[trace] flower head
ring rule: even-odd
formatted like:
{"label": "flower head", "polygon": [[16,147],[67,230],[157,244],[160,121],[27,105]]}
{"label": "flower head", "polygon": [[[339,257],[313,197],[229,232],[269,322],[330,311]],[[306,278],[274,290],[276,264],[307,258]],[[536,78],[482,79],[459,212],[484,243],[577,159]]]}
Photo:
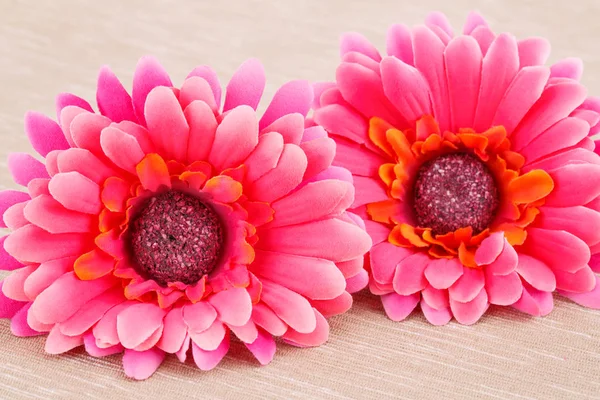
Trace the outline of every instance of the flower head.
{"label": "flower head", "polygon": [[338,145],[334,164],[351,170],[357,194],[351,210],[363,217],[374,244],[370,254],[370,290],[381,297],[387,315],[394,320],[405,319],[419,303],[424,316],[433,324],[445,324],[455,317],[461,324],[474,324],[491,305],[512,306],[531,315],[544,315],[552,311],[554,290],[586,306],[600,308],[600,286],[595,272],[600,272],[596,254],[600,251],[600,161],[590,136],[600,131],[600,100],[587,97],[585,88],[579,83],[582,67],[580,60],[566,59],[546,68],[549,45],[543,38],[533,38],[517,41],[511,34],[494,34],[480,16],[471,13],[462,34],[455,35],[443,14],[435,13],[429,16],[424,27],[391,26],[387,37],[387,57],[382,55],[360,34],[348,34],[342,38],[342,62],[336,72],[336,82],[316,84],[314,121],[327,129]]}
{"label": "flower head", "polygon": [[240,67],[227,86],[223,107],[217,75],[208,67],[196,68],[177,89],[161,66],[152,58],[143,58],[136,69],[131,97],[108,67],[100,71],[97,94],[98,114],[86,101],[68,93],[57,97],[59,124],[38,113],[28,113],[25,128],[33,146],[45,160],[41,162],[27,154],[13,154],[8,164],[16,182],[28,190],[0,192],[0,210],[11,233],[2,239],[1,259],[3,269],[15,271],[3,281],[0,302],[1,316],[12,318],[12,332],[25,336],[49,332],[45,350],[56,355],[81,345],[94,357],[123,352],[125,374],[140,379],[150,376],[169,352],[184,362],[190,349],[199,368],[205,370],[215,367],[227,352],[233,335],[243,342],[262,365],[270,362],[276,350],[274,335],[296,346],[316,346],[327,340],[329,328],[325,317],[345,312],[353,302],[349,293],[366,287],[368,278],[362,262],[371,242],[359,217],[345,211],[355,196],[348,171],[331,165],[335,144],[321,127],[304,127],[313,94],[309,83],[295,80],[279,89],[261,119],[255,113],[266,82],[261,64],[251,59]]}

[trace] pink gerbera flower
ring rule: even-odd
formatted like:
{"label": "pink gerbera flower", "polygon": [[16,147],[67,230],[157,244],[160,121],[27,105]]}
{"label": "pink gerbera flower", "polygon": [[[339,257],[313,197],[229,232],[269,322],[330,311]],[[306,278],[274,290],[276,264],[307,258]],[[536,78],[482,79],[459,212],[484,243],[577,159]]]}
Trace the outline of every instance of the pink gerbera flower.
{"label": "pink gerbera flower", "polygon": [[370,290],[381,297],[387,316],[398,321],[407,317],[417,305],[432,324],[447,324],[453,317],[462,324],[473,324],[484,314],[490,304],[513,307],[538,317],[552,311],[554,290],[585,306],[600,308],[600,286],[594,272],[600,272],[597,256],[590,256],[600,251],[600,159],[589,136],[600,131],[600,100],[586,97],[586,91],[579,81],[583,67],[578,59],[567,59],[548,67],[544,66],[550,47],[544,39],[533,38],[517,41],[511,34],[494,34],[479,15],[470,14],[463,34],[455,36],[445,16],[436,12],[427,18],[426,25],[410,29],[402,25],[391,26],[387,40],[387,56],[383,57],[361,34],[348,34],[342,38],[342,62],[337,71],[335,83],[318,84],[314,120],[328,130],[338,145],[334,164],[348,168],[352,172],[357,195],[352,210],[363,217],[374,244],[370,254]]}
{"label": "pink gerbera flower", "polygon": [[0,297],[0,316],[11,318],[11,329],[15,335],[26,336],[49,332],[45,351],[56,355],[83,344],[90,355],[99,357],[122,352],[125,374],[136,379],[149,378],[169,352],[184,362],[190,348],[196,365],[203,370],[214,368],[228,351],[232,332],[263,365],[271,361],[276,350],[274,335],[295,346],[318,346],[327,340],[329,329],[325,317],[345,312],[353,303],[349,293],[364,288],[369,280],[362,261],[372,243],[360,218],[345,211],[355,196],[348,171],[331,165],[336,145],[319,126],[305,129],[305,117],[313,97],[311,86],[305,81],[293,81],[280,88],[260,120],[255,112],[266,82],[261,64],[251,59],[240,67],[227,86],[225,101],[221,107],[221,87],[214,72],[206,66],[195,68],[179,89],[174,88],[167,74],[153,58],[143,58],[136,69],[131,97],[108,67],[101,70],[97,89],[98,114],[85,101],[69,93],[57,97],[59,124],[36,112],[26,116],[26,131],[33,146],[45,159],[44,164],[27,154],[12,154],[8,164],[16,183],[28,187],[26,192],[10,190],[0,193],[0,213],[12,233],[2,239],[0,265],[13,273],[4,280]]}

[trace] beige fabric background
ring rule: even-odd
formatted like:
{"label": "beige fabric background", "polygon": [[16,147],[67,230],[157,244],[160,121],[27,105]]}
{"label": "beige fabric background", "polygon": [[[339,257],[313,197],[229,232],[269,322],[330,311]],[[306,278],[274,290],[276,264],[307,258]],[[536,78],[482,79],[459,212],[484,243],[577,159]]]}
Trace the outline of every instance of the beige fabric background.
{"label": "beige fabric background", "polygon": [[[345,30],[358,30],[383,47],[385,27],[394,22],[419,23],[431,9],[445,11],[455,26],[461,25],[468,10],[475,8],[485,14],[496,31],[511,31],[518,36],[539,35],[548,37],[553,44],[552,60],[577,54],[587,65],[584,81],[593,93],[600,95],[600,49],[599,0],[415,0],[245,0],[223,1],[189,0],[170,1],[124,0],[82,1],[70,0],[0,1],[0,187],[12,187],[4,160],[10,151],[30,151],[22,130],[22,116],[28,108],[54,114],[53,98],[60,91],[70,91],[93,100],[96,74],[101,64],[109,63],[129,88],[137,59],[146,53],[157,55],[178,84],[196,64],[211,64],[225,82],[241,62],[250,55],[263,59],[268,76],[267,96],[272,94],[277,86],[295,77],[315,80],[332,79],[338,56],[338,36]],[[417,313],[401,324],[387,320],[377,299],[361,293],[352,312],[331,320],[331,341],[318,349],[301,350],[281,345],[274,361],[263,369],[238,345],[213,372],[203,373],[190,364],[183,365],[171,356],[150,380],[141,383],[125,379],[118,356],[94,360],[78,350],[58,357],[43,354],[43,338],[19,339],[10,334],[8,321],[0,321],[0,398],[5,399],[211,399],[313,398],[317,399],[456,398],[499,399],[600,398],[600,312],[587,310],[567,301],[557,300],[555,311],[545,319],[530,318],[512,310],[493,308],[477,325],[468,328],[453,322],[445,327],[432,327]]]}

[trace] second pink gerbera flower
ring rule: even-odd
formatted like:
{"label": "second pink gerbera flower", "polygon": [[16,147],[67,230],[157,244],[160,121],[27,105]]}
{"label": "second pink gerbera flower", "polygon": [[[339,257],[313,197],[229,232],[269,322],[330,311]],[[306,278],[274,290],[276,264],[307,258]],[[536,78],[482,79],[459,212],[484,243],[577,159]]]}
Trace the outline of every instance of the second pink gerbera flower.
{"label": "second pink gerbera flower", "polygon": [[495,35],[480,16],[471,14],[462,35],[455,36],[444,15],[431,14],[426,25],[410,29],[400,24],[389,29],[385,58],[361,35],[349,34],[342,39],[342,63],[337,70],[336,82],[317,85],[314,120],[329,131],[337,144],[335,163],[352,171],[356,192],[352,210],[363,217],[375,245],[370,252],[370,290],[381,297],[386,312],[392,320],[404,320],[418,304],[427,319],[434,324],[446,324],[453,317],[463,324],[474,324],[491,304],[514,307],[531,315],[544,315],[552,311],[554,290],[581,304],[600,309],[600,285],[594,272],[600,272],[595,254],[600,251],[600,159],[589,136],[600,131],[600,99],[586,97],[586,90],[579,82],[582,70],[580,60],[568,59],[546,68],[549,46],[544,39],[534,38],[518,41],[509,34]]}
{"label": "second pink gerbera flower", "polygon": [[90,355],[101,356],[122,352],[125,374],[138,379],[148,378],[170,352],[184,362],[190,349],[200,370],[213,369],[228,351],[231,334],[237,336],[263,365],[271,361],[275,351],[274,335],[295,346],[316,346],[327,341],[329,329],[326,317],[347,311],[353,302],[349,293],[367,286],[367,275],[363,268],[363,256],[372,244],[359,217],[345,211],[355,197],[348,171],[331,166],[335,145],[320,126],[305,129],[305,117],[313,97],[311,86],[305,81],[293,81],[280,88],[260,120],[255,112],[266,83],[262,67],[255,59],[244,63],[229,82],[222,108],[220,85],[213,70],[202,66],[191,72],[180,89],[174,88],[167,74],[153,58],[142,58],[135,73],[131,98],[109,69],[101,70],[97,94],[99,115],[83,100],[70,94],[58,96],[59,125],[41,114],[31,113],[26,117],[26,130],[34,148],[45,158],[45,165],[28,154],[12,154],[8,163],[16,183],[28,187],[26,192],[9,190],[0,193],[0,214],[12,233],[1,239],[0,268],[14,271],[1,283],[0,316],[11,318],[11,330],[19,337],[48,333],[46,351],[56,355],[83,344]]}

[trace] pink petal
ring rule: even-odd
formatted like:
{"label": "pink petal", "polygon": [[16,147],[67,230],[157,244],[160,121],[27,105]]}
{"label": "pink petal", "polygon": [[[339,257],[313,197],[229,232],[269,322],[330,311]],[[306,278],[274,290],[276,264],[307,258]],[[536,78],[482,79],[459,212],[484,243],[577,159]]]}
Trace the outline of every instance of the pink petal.
{"label": "pink petal", "polygon": [[166,352],[172,354],[177,352],[183,345],[187,332],[187,326],[183,317],[183,307],[177,307],[170,310],[163,319],[163,329],[162,336],[156,346]]}
{"label": "pink petal", "polygon": [[95,323],[99,321],[106,312],[113,307],[125,301],[121,287],[116,289],[107,291],[86,303],[78,312],[65,321],[59,324],[61,333],[70,336],[74,336],[83,334],[91,328]]}
{"label": "pink petal", "polygon": [[53,283],[60,277],[68,272],[73,270],[73,265],[76,257],[71,257],[42,263],[27,279],[24,283],[24,291],[29,298],[35,298]]}
{"label": "pink petal", "polygon": [[437,289],[446,289],[450,287],[463,275],[465,267],[456,259],[436,259],[431,261],[424,271],[425,276],[432,286]]}
{"label": "pink petal", "polygon": [[37,160],[27,153],[11,153],[8,157],[8,168],[15,183],[23,186],[27,186],[31,180],[38,178],[47,178],[49,177],[44,164]]}
{"label": "pink petal", "polygon": [[317,311],[313,309],[316,322],[316,326],[312,332],[308,333],[302,333],[289,329],[283,337],[284,341],[292,345],[302,347],[313,347],[322,345],[329,339],[329,325],[326,319]]}
{"label": "pink petal", "polygon": [[12,206],[5,211],[3,217],[4,224],[11,230],[16,230],[29,224],[29,221],[25,218],[24,213],[24,209],[28,203],[20,203]]}
{"label": "pink petal", "polygon": [[[407,121],[413,122],[425,115],[431,114],[432,110],[431,105],[431,94],[426,81],[418,70],[403,62],[394,57],[386,57],[381,63],[381,72],[384,91],[387,97]],[[410,96],[405,95],[410,92]]]}
{"label": "pink petal", "polygon": [[114,285],[115,281],[112,277],[105,277],[97,279],[93,281],[83,281],[78,279],[74,273],[67,273],[58,279],[36,298],[30,311],[41,323],[49,324],[63,322],[80,310],[82,306],[90,300],[101,294]]}
{"label": "pink petal", "polygon": [[393,286],[396,293],[406,296],[419,292],[425,288],[428,284],[424,274],[425,268],[429,265],[430,261],[429,257],[421,253],[416,253],[401,260],[397,265],[393,280]]}
{"label": "pink petal", "polygon": [[[549,172],[554,182],[554,189],[546,198],[546,206],[563,207],[578,206],[589,202],[600,195],[600,165],[586,164],[570,164]],[[583,175],[587,179],[580,179]]]}
{"label": "pink petal", "polygon": [[565,118],[583,102],[586,96],[586,91],[584,87],[574,82],[568,82],[554,85],[547,87],[537,101],[531,108],[512,134],[511,141],[514,149],[520,149],[524,147],[540,134],[562,119]]}
{"label": "pink petal", "polygon": [[551,50],[549,42],[545,39],[540,37],[532,37],[518,41],[518,47],[520,62],[520,67],[521,69],[528,66],[544,65],[548,58]]}
{"label": "pink petal", "polygon": [[168,75],[164,69],[155,58],[147,56],[140,59],[136,67],[133,79],[133,86],[132,95],[134,110],[137,117],[141,124],[145,126],[146,122],[144,115],[145,105],[146,99],[151,90],[158,86],[163,86],[172,87],[172,83]]}
{"label": "pink petal", "polygon": [[356,176],[353,179],[356,190],[354,203],[352,204],[352,208],[356,208],[370,203],[374,203],[387,200],[389,199],[388,191],[381,179],[368,177]]}
{"label": "pink petal", "polygon": [[280,285],[264,280],[262,280],[263,290],[260,298],[285,322],[294,330],[301,333],[310,333],[314,331],[316,326],[315,316],[312,308],[309,302],[302,296]]}
{"label": "pink petal", "polygon": [[482,242],[475,254],[475,262],[479,265],[486,265],[490,264],[496,260],[501,253],[504,247],[505,243],[504,234],[501,232],[495,232],[485,239]]}
{"label": "pink petal", "polygon": [[[355,143],[340,137],[336,137],[336,153],[334,159],[334,165],[348,169],[353,175],[364,176],[376,176],[378,173],[379,167],[386,162],[383,158],[370,151],[366,151],[365,148]],[[355,162],[358,158],[362,161],[359,163]]]}
{"label": "pink petal", "polygon": [[[368,286],[369,278],[367,270],[361,270],[358,274],[346,279],[346,291],[351,294],[356,293],[362,290]],[[345,310],[341,312],[348,311]]]}
{"label": "pink petal", "polygon": [[284,334],[287,330],[288,326],[268,307],[263,303],[259,303],[253,306],[252,319],[257,325],[264,329],[271,334],[276,336],[280,336]]}
{"label": "pink petal", "polygon": [[464,128],[473,126],[481,82],[482,56],[481,50],[475,39],[469,36],[460,36],[453,39],[446,48],[444,54],[444,60],[448,82],[448,86],[449,100],[451,108],[452,128],[455,131],[460,128]]}
{"label": "pink petal", "polygon": [[19,301],[26,302],[32,300],[27,295],[24,290],[24,281],[35,271],[36,267],[34,266],[25,266],[25,267],[18,269],[14,271],[9,275],[5,277],[3,283],[2,288],[3,294],[9,298]]}
{"label": "pink petal", "polygon": [[554,272],[556,279],[556,286],[557,290],[566,291],[576,293],[583,293],[591,291],[595,288],[596,282],[596,276],[589,266],[586,266],[572,273],[560,270],[555,270]]}
{"label": "pink petal", "polygon": [[[2,216],[6,211],[8,209],[14,205],[25,202],[30,199],[30,196],[26,193],[20,191],[12,190],[5,190],[0,192],[0,216]],[[6,228],[6,226],[0,217],[0,228]]]}
{"label": "pink petal", "polygon": [[184,113],[189,127],[189,143],[187,153],[187,158],[190,163],[197,161],[206,160],[211,151],[218,124],[213,112],[207,104],[201,101],[193,101],[186,109]]}
{"label": "pink petal", "polygon": [[[217,317],[217,310],[208,303],[204,301],[194,304],[187,304],[183,309],[183,320],[191,332],[202,332],[211,327]],[[184,333],[187,329],[183,329]]]}
{"label": "pink petal", "polygon": [[344,276],[332,261],[279,253],[261,251],[257,250],[255,259],[250,269],[253,273],[283,286],[295,292],[314,300],[323,300],[332,299],[340,295],[345,291],[346,283]]}
{"label": "pink petal", "polygon": [[567,58],[554,63],[551,67],[551,77],[556,78],[565,78],[572,79],[578,81],[581,79],[583,72],[583,61],[578,58]]}
{"label": "pink petal", "polygon": [[551,269],[544,263],[533,257],[524,254],[520,254],[517,269],[518,274],[533,287],[541,291],[552,292],[556,289],[556,281],[555,276]]}
{"label": "pink petal", "polygon": [[202,78],[207,82],[208,82],[214,95],[214,98],[217,105],[220,105],[221,101],[221,85],[218,77],[215,71],[211,67],[204,65],[202,65],[195,68],[188,74],[187,79],[195,76]]}
{"label": "pink petal", "polygon": [[557,271],[575,272],[587,265],[590,259],[590,251],[588,246],[582,241],[575,236],[565,231],[555,231],[537,228],[529,228],[527,240],[525,244],[528,253],[547,264],[552,270]]}
{"label": "pink petal", "polygon": [[0,270],[7,271],[11,271],[20,268],[24,266],[13,257],[5,250],[4,244],[8,236],[4,236],[0,238]]}
{"label": "pink petal", "polygon": [[[227,331],[225,326],[219,321],[215,321],[212,326],[208,329],[204,331],[199,333],[193,332],[189,332],[190,337],[195,344],[202,349],[208,351],[212,351],[217,349],[227,335]],[[185,340],[184,345],[185,347]]]}
{"label": "pink petal", "polygon": [[120,122],[124,120],[137,121],[134,111],[131,97],[114,73],[110,69],[108,66],[104,66],[100,71],[98,79],[96,99],[100,113],[115,122]]}
{"label": "pink petal", "polygon": [[316,110],[313,116],[316,123],[320,125],[333,135],[339,135],[352,141],[358,143],[364,143],[371,140],[367,136],[368,130],[368,123],[365,118],[352,110],[339,104],[331,104]]}
{"label": "pink petal", "polygon": [[442,131],[450,128],[451,117],[449,103],[449,91],[444,62],[444,56],[445,46],[441,40],[429,29],[425,27],[418,27],[413,30],[413,42],[415,65],[428,82],[431,93],[433,99],[437,99],[433,105],[433,113]]}
{"label": "pink petal", "polygon": [[145,105],[144,111],[150,137],[156,148],[164,152],[164,156],[169,159],[181,160],[185,160],[188,144],[189,127],[179,103],[173,92],[170,88],[162,87],[156,87],[148,94]]}
{"label": "pink petal", "polygon": [[86,177],[77,172],[68,172],[66,173],[59,173],[52,178],[49,184],[49,189],[52,196],[62,204],[67,209],[88,214],[97,214],[101,211],[100,190],[98,185]]}
{"label": "pink petal", "polygon": [[466,303],[463,303],[450,299],[450,307],[454,316],[458,322],[464,325],[471,325],[478,321],[485,312],[489,306],[487,293],[485,289],[482,289],[480,293],[471,301]]}
{"label": "pink petal", "polygon": [[83,345],[83,338],[81,335],[75,336],[68,336],[61,333],[58,325],[55,325],[53,329],[50,332],[46,340],[45,347],[45,351],[50,354],[56,355],[57,354],[61,354],[71,350],[79,346]]}
{"label": "pink petal", "polygon": [[276,132],[271,132],[260,135],[258,144],[254,150],[249,156],[244,163],[246,167],[246,178],[249,182],[253,182],[267,173],[277,166],[280,157],[284,147],[284,141],[281,135]]}
{"label": "pink petal", "polygon": [[265,230],[261,235],[261,239],[256,246],[260,249],[309,257],[324,258],[333,261],[347,261],[365,254],[371,246],[371,240],[367,233],[356,225],[344,222],[337,219],[328,219],[314,222]]}
{"label": "pink petal", "polygon": [[94,220],[90,215],[68,210],[50,196],[48,195],[40,195],[29,202],[24,209],[25,218],[33,224],[53,234],[68,233],[84,233],[92,231]]}
{"label": "pink petal", "polygon": [[439,12],[432,12],[426,16],[425,22],[427,26],[434,26],[438,27],[444,31],[449,37],[453,37],[454,35],[453,29],[448,19],[443,13]]}
{"label": "pink petal", "polygon": [[63,150],[69,148],[69,145],[59,125],[54,121],[40,113],[29,111],[25,116],[25,131],[33,147],[38,153],[44,157],[46,157],[48,153],[54,150]]}
{"label": "pink petal", "polygon": [[560,150],[566,149],[577,144],[589,134],[589,125],[584,121],[578,118],[570,117],[561,120],[531,141],[524,149],[520,150],[521,155],[530,163],[538,159]]}
{"label": "pink petal", "polygon": [[99,156],[103,153],[100,144],[100,139],[101,131],[110,125],[111,121],[106,117],[96,114],[82,113],[75,116],[70,125],[70,134],[75,145],[80,148],[88,150],[94,154]]}
{"label": "pink petal", "polygon": [[448,290],[440,290],[436,289],[431,286],[429,286],[421,292],[422,298],[428,305],[434,309],[439,310],[447,309],[449,306],[449,295]]}
{"label": "pink petal", "polygon": [[143,159],[145,155],[136,138],[114,127],[108,127],[101,132],[100,142],[103,150],[106,155],[115,165],[128,172],[135,173],[135,169],[138,163]]}
{"label": "pink petal", "polygon": [[512,305],[516,309],[522,312],[535,316],[545,316],[551,312],[553,308],[553,297],[551,292],[540,291],[524,283],[523,294],[519,301]]}
{"label": "pink petal", "polygon": [[445,308],[437,310],[431,307],[425,302],[421,301],[420,305],[424,316],[431,324],[437,326],[441,326],[445,325],[451,321],[452,317],[452,313],[450,308]]}
{"label": "pink petal", "polygon": [[162,326],[162,322],[165,315],[165,311],[157,306],[149,303],[141,303],[126,308],[117,315],[117,331],[121,344],[128,349],[133,349],[142,343],[147,339],[158,329]]}
{"label": "pink petal", "polygon": [[516,269],[518,262],[518,255],[516,251],[512,245],[504,238],[504,246],[502,251],[496,260],[484,268],[486,271],[492,273],[496,275],[507,275],[511,273]]}
{"label": "pink petal", "polygon": [[504,95],[517,73],[519,66],[518,52],[516,40],[513,36],[506,34],[500,34],[493,42],[483,60],[481,76],[481,85],[473,128],[478,132],[486,130],[492,125],[492,121],[499,105]]}
{"label": "pink petal", "polygon": [[386,48],[388,55],[393,56],[399,59],[409,65],[414,65],[413,47],[412,45],[411,30],[407,26],[400,24],[394,24],[388,29],[386,39]]}
{"label": "pink petal", "polygon": [[391,283],[395,273],[397,265],[404,259],[414,254],[413,250],[393,245],[386,241],[372,247],[370,254],[370,261],[373,278],[380,283]]}
{"label": "pink petal", "polygon": [[[305,172],[304,179],[308,179],[325,170],[330,167],[334,158],[336,150],[336,145],[333,139],[326,137],[322,137],[320,138],[303,142],[300,146],[307,158],[307,168]],[[317,130],[325,131],[321,127],[308,128],[316,131]]]}
{"label": "pink petal", "polygon": [[[339,214],[350,206],[354,192],[353,186],[347,182],[332,180],[325,180],[307,184],[307,185],[285,197],[271,204],[276,216],[275,220],[270,223],[270,227],[293,225],[316,220],[327,216]],[[311,204],[311,207],[306,207],[306,204]]]}
{"label": "pink petal", "polygon": [[252,301],[246,289],[242,288],[234,288],[213,294],[210,298],[209,296],[209,303],[215,308],[219,315],[219,319],[225,323],[237,326],[243,325],[250,319],[252,310]]}
{"label": "pink petal", "polygon": [[271,335],[259,329],[259,333],[257,338],[252,344],[245,343],[245,346],[249,349],[259,362],[261,365],[265,365],[269,364],[272,360],[275,354],[276,348],[276,344]]}
{"label": "pink petal", "polygon": [[562,207],[558,208],[550,207],[543,207],[540,214],[537,219],[536,225],[543,229],[559,231],[564,230],[576,236],[590,246],[600,242],[600,212],[591,209],[583,206],[577,206],[575,207]]}
{"label": "pink petal", "polygon": [[100,185],[108,178],[119,174],[116,170],[108,166],[91,152],[89,150],[77,148],[73,148],[65,151],[61,151],[57,158],[57,162],[58,172],[50,174],[54,177],[60,172],[63,173],[76,172],[96,183]]}
{"label": "pink petal", "polygon": [[544,67],[526,67],[518,72],[499,104],[493,119],[492,125],[502,125],[510,135],[533,105],[537,102],[545,88],[549,77],[550,72],[548,68]]}
{"label": "pink petal", "polygon": [[485,287],[488,297],[488,301],[492,304],[507,306],[513,304],[520,299],[523,291],[523,286],[519,276],[515,271],[507,275],[495,275],[487,271],[486,270],[485,283]]}
{"label": "pink petal", "polygon": [[165,354],[162,350],[155,348],[141,352],[130,350],[125,350],[123,358],[123,366],[125,374],[130,378],[138,380],[144,380],[150,377],[158,368],[165,358]]}
{"label": "pink petal", "polygon": [[194,343],[192,343],[192,349],[194,360],[199,369],[203,371],[207,371],[211,370],[217,366],[228,352],[230,345],[229,337],[227,335],[221,343],[215,350],[209,351],[204,350],[199,347]]}
{"label": "pink petal", "polygon": [[[285,143],[301,144],[299,143],[302,141],[310,140],[303,136],[305,133],[305,121],[304,116],[298,113],[291,114],[288,114],[278,119],[268,126],[260,131],[261,135],[270,132],[278,132],[283,138]],[[323,131],[321,127],[308,128],[308,132],[312,131],[316,132]],[[325,134],[321,136],[326,136],[326,132]]]}
{"label": "pink petal", "polygon": [[186,79],[179,92],[178,97],[181,109],[185,109],[188,105],[194,101],[201,101],[207,104],[215,114],[218,114],[219,106],[215,100],[213,91],[209,83],[204,78],[193,76]]}
{"label": "pink petal", "polygon": [[4,295],[3,290],[4,281],[0,281],[0,318],[11,318],[26,304],[22,302],[14,300]]}
{"label": "pink petal", "polygon": [[30,327],[27,321],[27,316],[31,303],[24,306],[20,302],[20,307],[18,311],[11,318],[10,325],[11,333],[16,336],[21,337],[28,337],[41,335],[42,333],[35,330]]}
{"label": "pink petal", "polygon": [[288,114],[297,113],[306,116],[310,108],[312,102],[313,96],[312,86],[306,81],[299,80],[286,83],[277,91],[259,123],[260,130],[268,126],[278,119]]}
{"label": "pink petal", "polygon": [[256,110],[263,93],[266,81],[264,69],[259,60],[252,58],[244,62],[237,70],[232,77],[227,86],[226,95],[223,111],[225,112],[241,105],[247,105]]}
{"label": "pink petal", "polygon": [[481,291],[484,287],[486,281],[482,270],[477,268],[464,268],[464,273],[448,290],[450,297],[457,301],[465,303],[473,300]]}
{"label": "pink petal", "polygon": [[420,294],[416,293],[408,296],[403,296],[395,293],[392,293],[381,296],[381,300],[386,313],[389,318],[394,321],[401,321],[408,317],[416,307],[420,299]]}
{"label": "pink petal", "polygon": [[[328,318],[333,316],[342,314],[348,311],[352,307],[353,301],[350,291],[351,288],[347,287],[345,292],[344,292],[339,296],[330,300],[311,300],[311,305],[324,316]],[[368,283],[368,275],[365,271],[363,271],[356,276],[364,277],[365,281],[361,288],[362,290]]]}
{"label": "pink petal", "polygon": [[213,145],[208,160],[218,171],[239,166],[248,156],[258,144],[258,128],[254,110],[247,106],[240,106],[228,113],[217,128]]}
{"label": "pink petal", "polygon": [[383,224],[368,220],[365,221],[366,230],[370,236],[372,240],[374,246],[387,240],[389,236],[390,230],[388,227]]}
{"label": "pink petal", "polygon": [[56,98],[56,105],[57,117],[61,115],[63,109],[69,107],[77,107],[91,113],[94,113],[93,109],[87,101],[73,94],[69,93],[60,93]]}
{"label": "pink petal", "polygon": [[463,31],[464,34],[467,35],[472,34],[473,30],[481,26],[487,27],[489,25],[484,18],[477,12],[471,11],[468,15]]}
{"label": "pink petal", "polygon": [[340,64],[336,72],[336,78],[339,89],[343,96],[343,98],[367,118],[376,117],[381,118],[394,125],[403,126],[402,117],[399,116],[394,107],[386,97],[383,91],[383,87],[381,79],[378,74],[367,68],[358,64],[344,62]]}
{"label": "pink petal", "polygon": [[84,253],[90,245],[89,238],[80,234],[71,233],[54,235],[47,232],[38,227],[32,225],[28,225],[13,232],[4,242],[4,247],[9,254],[18,260],[24,262],[39,263]]}
{"label": "pink petal", "polygon": [[596,281],[595,288],[590,291],[582,293],[575,293],[565,292],[561,291],[560,294],[583,306],[594,309],[600,309],[600,278],[596,275]]}
{"label": "pink petal", "polygon": [[124,351],[124,347],[117,345],[107,348],[99,348],[96,344],[96,340],[92,333],[88,333],[83,337],[85,349],[88,354],[94,357],[104,357],[120,353]]}
{"label": "pink petal", "polygon": [[344,33],[341,38],[340,49],[340,53],[342,57],[347,53],[352,52],[358,52],[367,56],[372,59],[376,61],[381,61],[381,57],[377,49],[370,43],[366,37],[359,33],[353,32]]}
{"label": "pink petal", "polygon": [[37,178],[39,179],[33,179],[28,185],[28,191],[31,197],[34,198],[39,196],[43,194],[50,195],[48,188],[49,179]]}
{"label": "pink petal", "polygon": [[71,134],[71,125],[75,118],[80,115],[88,115],[91,113],[81,108],[76,106],[68,106],[62,110],[59,115],[59,120],[61,128],[65,138],[68,143],[70,147],[76,147]]}
{"label": "pink petal", "polygon": [[253,321],[249,320],[245,325],[239,326],[228,325],[229,328],[241,342],[246,343],[251,343],[255,341],[258,336],[258,330],[255,323]]}

